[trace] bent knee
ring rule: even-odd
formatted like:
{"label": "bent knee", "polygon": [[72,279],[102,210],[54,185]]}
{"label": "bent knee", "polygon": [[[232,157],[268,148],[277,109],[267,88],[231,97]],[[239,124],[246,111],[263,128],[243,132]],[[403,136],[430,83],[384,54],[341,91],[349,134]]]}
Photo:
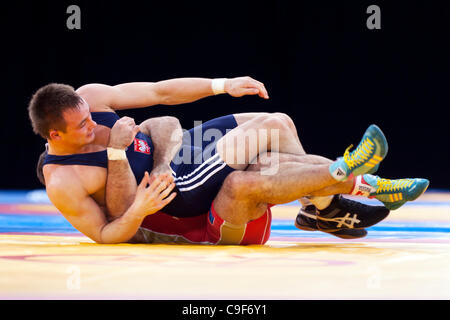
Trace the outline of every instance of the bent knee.
{"label": "bent knee", "polygon": [[255,172],[239,171],[235,171],[228,175],[223,184],[220,192],[227,194],[225,195],[232,200],[252,200],[257,195],[264,189],[264,184],[258,179],[259,173]]}
{"label": "bent knee", "polygon": [[296,127],[294,122],[290,116],[285,113],[277,112],[273,114],[273,115],[277,117],[286,125],[290,128],[294,130],[296,130]]}
{"label": "bent knee", "polygon": [[263,127],[267,129],[282,129],[280,130],[290,129],[290,126],[286,119],[285,120],[282,116],[278,116],[276,113],[273,113],[268,115],[264,116],[262,121],[263,123]]}
{"label": "bent knee", "polygon": [[263,215],[267,209],[267,204],[259,202],[254,195],[258,192],[257,180],[252,178],[252,175],[244,174],[247,172],[235,171],[228,175],[224,182],[220,191],[214,201],[214,207],[218,215],[224,220],[232,224],[239,225],[245,224],[252,220],[256,219]]}
{"label": "bent knee", "polygon": [[242,171],[234,171],[228,175],[224,181],[222,186],[221,189],[221,193],[225,194],[228,198],[233,199],[237,199],[245,197],[244,190],[245,180],[244,176],[243,178],[244,172]]}

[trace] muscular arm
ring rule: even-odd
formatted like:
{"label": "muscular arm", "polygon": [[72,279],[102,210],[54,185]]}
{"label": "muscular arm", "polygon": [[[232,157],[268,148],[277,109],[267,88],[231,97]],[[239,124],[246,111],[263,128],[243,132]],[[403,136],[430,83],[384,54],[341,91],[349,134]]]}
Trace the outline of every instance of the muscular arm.
{"label": "muscular arm", "polygon": [[[77,93],[85,99],[91,105],[91,111],[106,111],[139,108],[160,104],[165,105],[174,105],[193,102],[200,99],[214,95],[211,84],[213,79],[201,78],[178,78],[174,79],[166,80],[155,82],[134,82],[121,84],[113,86],[93,83],[85,85],[77,89]],[[258,95],[263,98],[268,99],[267,91],[262,83],[249,77],[241,77],[226,80],[224,88],[225,92],[235,97],[240,97],[244,95]]]}
{"label": "muscular arm", "polygon": [[[137,129],[151,137],[155,147],[153,158],[154,158],[154,170],[151,171],[153,176],[162,173],[170,173],[169,165],[175,154],[181,145],[182,133],[179,121],[173,117],[161,117],[149,119],[143,122]],[[130,206],[135,196],[137,187],[137,183],[134,176],[127,159],[122,160],[108,160],[108,171],[106,187],[106,204],[111,218],[116,218],[122,215]],[[131,118],[125,119],[123,118],[116,123],[111,132],[110,147],[123,149],[131,140],[124,144],[121,144],[121,138],[118,133],[126,134],[128,131],[129,137],[134,137],[131,126],[135,125]]]}
{"label": "muscular arm", "polygon": [[150,136],[155,148],[153,157],[154,159],[154,168],[167,168],[181,146],[182,138],[182,129],[178,120],[174,117],[161,117],[157,118],[152,118],[147,120],[140,124],[140,131]]}
{"label": "muscular arm", "polygon": [[173,105],[191,102],[213,95],[211,84],[211,79],[197,78],[179,78],[155,82],[134,82],[121,84],[113,86],[93,83],[81,87],[77,89],[77,93],[87,100],[90,105],[93,105],[100,110],[118,110],[136,108],[141,108],[158,104],[167,105]]}
{"label": "muscular arm", "polygon": [[47,192],[51,201],[56,207],[72,225],[72,226],[97,243],[119,243],[129,241],[136,233],[144,217],[132,206],[119,218],[109,223],[105,214],[95,201],[91,198],[79,182],[78,178],[74,176],[68,179],[67,175],[64,180],[70,181],[70,183],[62,182],[56,183],[51,183],[47,185]]}
{"label": "muscular arm", "polygon": [[137,184],[135,177],[130,167],[128,160],[108,160],[108,169],[105,192],[106,207],[108,211],[108,215],[111,220],[119,217],[126,212],[133,202],[134,198],[136,194]]}
{"label": "muscular arm", "polygon": [[[131,205],[136,194],[137,186],[137,182],[129,164],[128,159],[114,160],[108,159],[108,166],[105,193],[106,206],[107,206],[109,217],[113,219],[121,216]],[[116,122],[111,130],[108,147],[121,150],[125,150],[132,142],[135,136],[140,129],[135,123],[132,118],[124,117],[116,121]]]}
{"label": "muscular arm", "polygon": [[55,206],[74,227],[88,237],[98,243],[106,243],[110,244],[127,242],[135,235],[143,220],[147,215],[155,213],[172,200],[175,194],[169,195],[174,186],[173,184],[167,187],[167,181],[163,178],[156,178],[151,183],[147,173],[137,189],[136,196],[131,206],[126,210],[124,214],[111,222],[106,219],[106,215],[94,200],[90,196],[84,188],[76,175],[65,169],[64,175],[56,173],[47,185],[47,193],[50,199]]}

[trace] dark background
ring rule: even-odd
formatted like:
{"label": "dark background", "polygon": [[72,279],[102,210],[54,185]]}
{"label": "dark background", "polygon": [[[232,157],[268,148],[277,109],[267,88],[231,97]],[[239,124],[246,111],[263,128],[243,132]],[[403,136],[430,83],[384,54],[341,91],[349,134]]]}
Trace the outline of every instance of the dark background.
{"label": "dark background", "polygon": [[[0,189],[19,189],[42,188],[35,175],[35,163],[46,142],[32,132],[26,108],[33,91],[50,82],[66,83],[76,87],[93,82],[112,85],[134,81],[156,81],[179,77],[232,77],[248,75],[263,82],[271,98],[267,101],[254,96],[235,98],[225,95],[210,97],[194,103],[176,106],[159,106],[118,113],[132,116],[139,122],[149,117],[171,115],[178,117],[184,129],[192,127],[194,120],[206,120],[226,114],[255,111],[285,112],[293,118],[306,151],[333,159],[342,155],[347,146],[358,143],[368,125],[375,123],[381,127],[389,141],[389,153],[377,174],[386,178],[423,177],[431,180],[430,188],[449,188],[449,139],[450,9],[443,1],[182,1],[70,1],[18,1],[1,4],[2,57],[2,113],[0,130],[2,137],[2,174]],[[81,7],[81,30],[67,30],[66,25],[66,7],[75,3]],[[366,8],[373,3],[381,7],[381,30],[368,30]]]}

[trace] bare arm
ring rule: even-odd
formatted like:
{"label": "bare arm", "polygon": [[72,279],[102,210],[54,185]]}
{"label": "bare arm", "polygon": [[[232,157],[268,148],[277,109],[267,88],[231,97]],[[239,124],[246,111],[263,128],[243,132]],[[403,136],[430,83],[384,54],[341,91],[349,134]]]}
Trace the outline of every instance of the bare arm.
{"label": "bare arm", "polygon": [[108,167],[105,194],[106,205],[108,212],[108,216],[112,219],[118,218],[127,211],[133,202],[136,194],[137,187],[137,183],[128,161],[127,159],[124,160],[108,160]]}
{"label": "bare arm", "polygon": [[[101,84],[87,84],[77,89],[77,93],[81,95],[91,106],[91,111],[104,111],[140,108],[159,104],[168,105],[173,105],[192,102],[213,95],[212,86],[211,88],[212,79],[200,78],[179,78],[155,82],[138,82],[126,83],[112,86]],[[267,92],[262,83],[249,77],[241,77],[239,78],[228,79],[225,83],[225,92],[235,97],[239,97],[245,95],[258,95],[264,98],[268,98]]]}
{"label": "bare arm", "polygon": [[153,156],[154,160],[154,171],[166,172],[164,169],[169,169],[169,165],[179,149],[182,142],[182,128],[177,118],[167,116],[165,117],[151,118],[140,124],[140,131],[150,136],[155,148]]}
{"label": "bare arm", "polygon": [[111,222],[107,221],[105,214],[93,199],[87,193],[75,175],[69,177],[65,175],[64,180],[60,179],[52,178],[55,182],[50,181],[47,185],[47,192],[51,201],[71,224],[78,230],[93,240],[98,243],[110,243],[108,244],[128,242],[135,235],[145,216],[155,213],[173,199],[174,194],[169,195],[174,185],[166,187],[167,183],[165,179],[159,178],[155,179],[149,184],[150,180],[147,172],[137,189],[136,197],[131,205],[123,215]]}
{"label": "bare arm", "polygon": [[[177,118],[171,117],[162,117],[149,119],[143,122],[140,126],[136,126],[133,119],[124,117],[117,121],[111,131],[110,138],[109,147],[120,149],[124,149],[131,144],[134,137],[139,130],[145,134],[151,136],[155,149],[153,156],[154,160],[154,167],[151,173],[151,177],[166,173],[169,177],[170,183],[173,183],[169,165],[171,161],[181,144],[182,135],[181,127]],[[133,173],[127,159],[121,160],[108,160],[108,169],[106,187],[106,204],[110,218],[114,219],[121,216],[131,205],[134,199],[137,188],[137,184]]]}
{"label": "bare arm", "polygon": [[[108,166],[105,193],[105,198],[109,216],[114,219],[121,216],[131,205],[135,197],[137,188],[137,183],[127,158],[120,160],[114,160],[108,159]],[[123,150],[132,143],[134,138],[140,129],[135,123],[133,119],[128,117],[123,117],[116,122],[111,130],[108,146],[115,149]]]}

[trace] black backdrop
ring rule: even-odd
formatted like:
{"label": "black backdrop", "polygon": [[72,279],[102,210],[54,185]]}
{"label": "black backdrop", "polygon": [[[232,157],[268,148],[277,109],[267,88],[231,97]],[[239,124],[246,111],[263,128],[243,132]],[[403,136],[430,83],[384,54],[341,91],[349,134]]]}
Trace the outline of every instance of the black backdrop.
{"label": "black backdrop", "polygon": [[[0,127],[2,138],[2,176],[0,188],[24,189],[41,187],[35,175],[35,163],[45,141],[32,133],[26,108],[33,91],[50,82],[66,83],[76,87],[93,82],[113,85],[133,81],[155,81],[178,77],[231,77],[248,75],[263,82],[270,93],[270,101],[254,97],[233,98],[225,95],[210,97],[194,103],[176,106],[159,106],[118,113],[132,116],[139,122],[149,117],[171,115],[178,117],[184,128],[192,127],[194,120],[206,120],[226,114],[251,111],[286,112],[293,118],[306,151],[332,158],[340,156],[349,144],[357,145],[366,127],[372,123],[379,124],[389,141],[389,153],[378,173],[384,177],[425,177],[431,180],[431,188],[449,188],[449,92],[450,58],[449,41],[450,7],[442,1],[222,1],[70,1],[18,1],[1,5],[2,56],[2,114]],[[381,10],[381,30],[369,30],[366,26],[367,6],[377,4]],[[81,30],[67,30],[67,6],[77,4],[81,9]]]}

